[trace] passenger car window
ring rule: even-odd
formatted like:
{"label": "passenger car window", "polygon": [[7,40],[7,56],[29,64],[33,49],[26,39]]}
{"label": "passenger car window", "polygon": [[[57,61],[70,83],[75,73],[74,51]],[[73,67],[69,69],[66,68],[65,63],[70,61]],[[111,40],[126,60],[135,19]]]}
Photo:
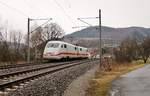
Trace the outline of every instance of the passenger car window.
{"label": "passenger car window", "polygon": [[77,50],[76,46],[75,49],[76,50]]}
{"label": "passenger car window", "polygon": [[61,48],[63,48],[63,45],[61,45]]}
{"label": "passenger car window", "polygon": [[82,48],[80,48],[80,51],[82,51]]}
{"label": "passenger car window", "polygon": [[64,48],[67,48],[67,46],[68,45],[64,44]]}

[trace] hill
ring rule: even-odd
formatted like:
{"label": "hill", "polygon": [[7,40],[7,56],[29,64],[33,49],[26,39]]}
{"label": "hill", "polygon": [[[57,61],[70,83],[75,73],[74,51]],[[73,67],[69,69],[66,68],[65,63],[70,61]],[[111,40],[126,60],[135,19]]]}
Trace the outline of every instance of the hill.
{"label": "hill", "polygon": [[[150,28],[139,27],[135,27],[119,28],[114,28],[110,27],[102,26],[102,38],[111,37],[113,39],[123,40],[124,39],[128,36],[135,36],[135,35],[139,37],[140,38],[141,36],[145,36],[150,35]],[[95,27],[89,27],[73,33],[66,36],[72,37],[79,38],[99,38],[99,31],[97,26]]]}
{"label": "hill", "polygon": [[[113,43],[113,45],[115,44],[119,44],[120,42],[128,37],[135,37],[139,39],[141,39],[146,36],[150,35],[150,28],[138,27],[131,27],[121,28],[117,28],[102,26],[102,37],[103,43]],[[98,28],[100,27],[96,26],[94,27],[90,27],[83,29],[79,31],[77,31],[71,34],[66,35],[67,38],[75,38],[79,40],[95,40],[97,39],[98,41],[99,37],[99,32]]]}

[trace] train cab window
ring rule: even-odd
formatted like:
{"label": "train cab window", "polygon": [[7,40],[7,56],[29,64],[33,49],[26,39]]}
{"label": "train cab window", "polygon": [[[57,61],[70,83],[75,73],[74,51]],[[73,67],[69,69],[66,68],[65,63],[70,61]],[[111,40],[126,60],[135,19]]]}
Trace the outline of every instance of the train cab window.
{"label": "train cab window", "polygon": [[59,43],[49,43],[47,46],[47,48],[57,48],[59,45]]}
{"label": "train cab window", "polygon": [[56,48],[59,46],[59,43],[55,43],[53,47]]}
{"label": "train cab window", "polygon": [[68,45],[64,44],[64,48],[67,48],[67,46]]}

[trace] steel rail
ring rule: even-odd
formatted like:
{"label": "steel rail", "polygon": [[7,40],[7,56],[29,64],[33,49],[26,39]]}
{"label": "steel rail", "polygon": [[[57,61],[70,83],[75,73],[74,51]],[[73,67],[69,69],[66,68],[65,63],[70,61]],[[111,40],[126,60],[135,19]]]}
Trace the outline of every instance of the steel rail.
{"label": "steel rail", "polygon": [[[4,74],[0,74],[0,79],[7,78],[11,76],[14,76],[15,75],[23,74],[23,73],[29,73],[30,72],[38,71],[43,69],[47,69],[47,68],[53,68],[53,67],[62,66],[63,65],[71,63],[78,62],[78,61],[71,61],[71,62],[57,63],[55,64],[55,63],[52,63],[51,65],[48,66],[45,66],[43,65],[43,67],[39,67],[39,68],[24,69],[26,70],[16,71],[16,72],[4,73]],[[33,66],[30,66],[33,67]],[[52,65],[52,64],[54,64]]]}
{"label": "steel rail", "polygon": [[[25,67],[25,66],[31,66],[31,65],[40,65],[40,64],[47,64],[47,63],[41,62],[41,63],[22,63],[22,64],[9,64],[9,65],[2,65],[2,66],[0,66],[0,69],[9,69],[9,68],[16,68],[16,67]],[[48,63],[48,64],[51,64],[51,63],[60,63],[60,62],[50,62],[50,63]],[[64,61],[63,61],[64,62]],[[68,61],[67,62],[68,62]],[[62,63],[62,62],[61,63]]]}
{"label": "steel rail", "polygon": [[74,66],[83,64],[93,62],[91,61],[81,61],[83,62],[78,62],[70,64],[64,65],[57,67],[56,67],[52,69],[51,67],[51,70],[47,70],[49,71],[39,73],[24,77],[14,80],[8,81],[10,82],[5,82],[0,84],[0,90],[3,91],[7,88],[11,88],[13,85],[17,85],[21,83],[28,82],[26,81],[34,80],[36,78],[44,76],[48,74],[49,74],[60,71],[61,70],[72,67]]}

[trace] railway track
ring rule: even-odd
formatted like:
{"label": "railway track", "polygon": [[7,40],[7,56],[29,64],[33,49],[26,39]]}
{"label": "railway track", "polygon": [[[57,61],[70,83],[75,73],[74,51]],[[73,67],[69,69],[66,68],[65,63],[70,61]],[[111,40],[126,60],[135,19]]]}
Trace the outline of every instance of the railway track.
{"label": "railway track", "polygon": [[[4,65],[0,66],[0,70],[4,69],[15,68],[20,67],[24,67],[34,65],[32,66],[37,65],[39,65],[44,63],[46,62],[42,62],[40,63],[29,63],[17,64],[12,64]],[[58,62],[51,62],[52,64],[55,63],[60,63]],[[64,61],[63,63],[65,63]],[[67,62],[68,62],[68,61],[67,60]],[[50,64],[50,63],[49,62],[49,64]]]}
{"label": "railway track", "polygon": [[12,64],[4,65],[0,66],[0,70],[3,69],[7,69],[11,68],[22,67],[34,65],[38,65],[42,63],[24,63],[22,64]]}
{"label": "railway track", "polygon": [[[69,62],[60,64],[52,65],[46,67],[36,68],[24,71],[16,72],[14,72],[7,74],[0,75],[0,90],[1,92],[5,92],[9,90],[10,88],[13,89],[17,88],[17,86],[20,86],[28,83],[38,78],[40,78],[46,75],[51,74],[55,72],[57,72],[64,69],[72,67],[78,65],[88,63],[93,61],[88,60],[84,60],[84,61]],[[94,62],[96,62],[95,60]]]}
{"label": "railway track", "polygon": [[[30,72],[38,71],[44,69],[55,67],[63,65],[77,62],[82,61],[80,60],[76,61],[74,61],[59,63],[52,63],[42,64],[38,65],[40,64],[36,65],[24,66],[21,68],[20,66],[15,68],[7,69],[0,70],[1,74],[0,72],[0,79],[7,78],[11,76],[19,75],[20,74],[24,74]],[[13,70],[17,69],[19,69],[17,71],[13,71]],[[5,71],[10,70],[12,70],[8,72]]]}

